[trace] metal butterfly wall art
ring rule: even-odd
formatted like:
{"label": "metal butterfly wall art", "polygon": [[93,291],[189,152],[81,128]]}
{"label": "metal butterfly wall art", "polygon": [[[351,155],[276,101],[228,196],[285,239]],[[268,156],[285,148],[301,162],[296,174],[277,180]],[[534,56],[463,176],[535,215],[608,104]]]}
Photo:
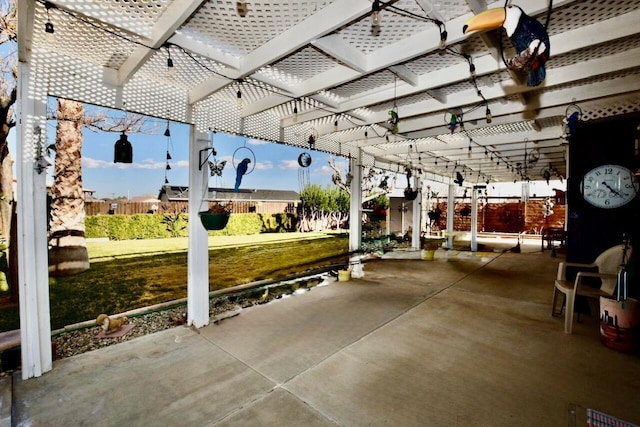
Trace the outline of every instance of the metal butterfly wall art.
{"label": "metal butterfly wall art", "polygon": [[222,176],[222,172],[227,162],[226,160],[225,160],[218,162],[215,158],[214,161],[209,161],[210,175],[210,176],[214,176],[216,175],[221,177]]}

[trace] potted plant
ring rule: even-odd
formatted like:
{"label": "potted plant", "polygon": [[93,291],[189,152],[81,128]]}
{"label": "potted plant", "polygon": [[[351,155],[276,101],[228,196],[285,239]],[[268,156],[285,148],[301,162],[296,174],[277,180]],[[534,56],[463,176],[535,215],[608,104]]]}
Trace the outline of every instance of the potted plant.
{"label": "potted plant", "polygon": [[199,214],[202,224],[206,230],[220,230],[226,227],[232,210],[232,203],[228,202],[223,204],[218,202],[213,202],[207,211],[201,211]]}
{"label": "potted plant", "polygon": [[421,236],[421,249],[424,249],[423,259],[428,260],[433,260],[435,255],[435,251],[443,245],[444,239],[442,238],[435,238],[431,237]]}

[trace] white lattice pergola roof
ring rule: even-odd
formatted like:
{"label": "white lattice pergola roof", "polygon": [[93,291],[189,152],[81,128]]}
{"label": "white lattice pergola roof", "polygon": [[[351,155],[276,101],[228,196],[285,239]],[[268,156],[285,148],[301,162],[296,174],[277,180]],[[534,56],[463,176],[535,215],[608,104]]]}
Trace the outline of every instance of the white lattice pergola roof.
{"label": "white lattice pergola roof", "polygon": [[[551,58],[547,64],[547,77],[543,85],[532,89],[505,68],[499,56],[500,32],[462,35],[462,25],[476,12],[505,3],[479,0],[399,0],[391,3],[398,8],[442,21],[448,33],[448,47],[471,56],[476,67],[477,83],[494,117],[491,125],[485,122],[485,106],[469,111],[481,101],[470,79],[469,63],[461,56],[440,52],[438,26],[384,10],[381,32],[373,36],[370,21],[372,3],[368,0],[287,1],[248,1],[248,14],[243,18],[238,15],[235,1],[184,0],[57,0],[49,2],[26,0],[19,3],[31,12],[20,16],[20,59],[37,65],[49,95],[195,124],[199,130],[209,129],[307,147],[309,134],[317,135],[316,149],[351,157],[361,148],[363,163],[397,171],[409,163],[416,169],[448,177],[453,169],[444,167],[449,163],[464,166],[468,181],[512,181],[518,165],[533,157],[526,174],[538,180],[545,169],[565,175],[566,153],[562,120],[573,103],[581,109],[585,120],[639,110],[640,104],[640,34],[640,4],[634,0],[554,1],[549,27]],[[519,4],[527,13],[544,22],[548,1],[530,0]],[[453,112],[464,112],[465,133],[450,133],[445,123]],[[400,118],[398,134],[389,133],[389,110],[396,105]],[[48,38],[43,28],[48,19],[55,27],[55,39]],[[170,54],[176,74],[168,74],[167,61]],[[237,106],[237,91],[242,93],[242,106]]]}

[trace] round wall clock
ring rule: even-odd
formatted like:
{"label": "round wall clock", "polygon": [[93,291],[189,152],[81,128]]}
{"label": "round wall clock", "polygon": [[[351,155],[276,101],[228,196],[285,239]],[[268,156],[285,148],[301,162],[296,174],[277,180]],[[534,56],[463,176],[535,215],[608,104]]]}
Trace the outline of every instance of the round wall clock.
{"label": "round wall clock", "polygon": [[639,185],[634,173],[627,168],[619,165],[608,164],[595,167],[586,173],[580,183],[580,190],[584,199],[590,204],[596,207],[607,209],[620,207],[625,205],[635,198],[638,191]]}

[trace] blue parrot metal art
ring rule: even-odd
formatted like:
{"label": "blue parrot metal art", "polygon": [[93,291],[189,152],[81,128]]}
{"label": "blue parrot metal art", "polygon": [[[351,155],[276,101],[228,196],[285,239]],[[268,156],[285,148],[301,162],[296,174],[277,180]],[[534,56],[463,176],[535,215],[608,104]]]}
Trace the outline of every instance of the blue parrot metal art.
{"label": "blue parrot metal art", "polygon": [[463,27],[463,33],[479,30],[488,30],[503,27],[517,52],[516,56],[505,61],[508,68],[517,71],[528,72],[527,85],[532,87],[540,85],[544,80],[546,76],[545,64],[550,55],[550,48],[549,37],[544,25],[537,20],[529,16],[518,6],[512,5],[503,8],[495,8],[484,11],[470,19]]}
{"label": "blue parrot metal art", "polygon": [[239,187],[240,187],[243,176],[247,173],[249,163],[252,161],[248,158],[244,158],[239,164],[236,170],[235,192],[239,192]]}

